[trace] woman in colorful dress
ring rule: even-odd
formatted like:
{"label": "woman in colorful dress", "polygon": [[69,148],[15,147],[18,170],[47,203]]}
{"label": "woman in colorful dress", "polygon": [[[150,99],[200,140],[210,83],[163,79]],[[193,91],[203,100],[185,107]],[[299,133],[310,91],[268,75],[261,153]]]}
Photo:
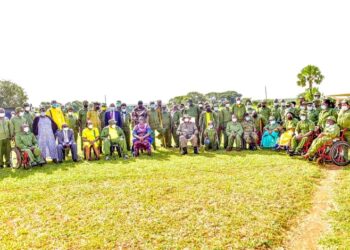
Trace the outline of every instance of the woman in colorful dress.
{"label": "woman in colorful dress", "polygon": [[150,127],[146,122],[145,124],[145,118],[141,116],[138,120],[138,124],[134,127],[133,131],[133,135],[134,139],[133,140],[133,145],[134,155],[136,158],[139,154],[140,150],[146,150],[149,155],[151,155],[151,145],[153,141],[152,135],[152,131]]}
{"label": "woman in colorful dress", "polygon": [[279,125],[276,121],[274,116],[270,116],[269,118],[269,122],[264,128],[264,132],[262,137],[261,146],[263,148],[274,148],[276,145],[278,141],[279,137]]}

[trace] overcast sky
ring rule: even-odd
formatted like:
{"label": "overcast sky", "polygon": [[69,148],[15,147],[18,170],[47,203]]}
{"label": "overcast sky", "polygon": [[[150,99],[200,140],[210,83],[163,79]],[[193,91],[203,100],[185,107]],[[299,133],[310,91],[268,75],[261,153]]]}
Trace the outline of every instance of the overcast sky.
{"label": "overcast sky", "polygon": [[303,89],[296,86],[296,75],[307,64],[317,65],[326,77],[319,89],[326,94],[350,92],[350,14],[350,1],[297,0],[289,1],[273,0],[239,1],[195,1],[187,0],[165,1],[115,1],[62,0],[58,1],[0,0],[0,79],[13,81],[24,87],[32,103],[37,104],[42,100],[56,99],[62,102],[78,99],[102,101],[106,94],[108,103],[117,99],[133,104],[140,99],[147,101],[161,99],[166,101],[171,97],[193,91],[205,92],[235,90],[247,97],[263,98],[266,84],[269,98],[293,97]]}

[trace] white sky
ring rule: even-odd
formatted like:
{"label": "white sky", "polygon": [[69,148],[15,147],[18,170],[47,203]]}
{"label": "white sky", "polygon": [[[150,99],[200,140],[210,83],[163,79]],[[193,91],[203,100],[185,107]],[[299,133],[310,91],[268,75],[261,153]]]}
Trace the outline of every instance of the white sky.
{"label": "white sky", "polygon": [[268,89],[268,98],[292,97],[301,92],[302,88],[296,86],[296,75],[306,64],[316,64],[326,77],[319,89],[326,94],[350,92],[350,34],[350,1],[298,0],[283,1],[279,0],[215,1],[168,0],[152,1],[147,0],[135,1],[39,0],[0,0],[0,79],[12,80],[24,87],[32,103],[37,104],[42,100],[56,99],[62,102],[78,99],[103,101],[105,93],[109,102],[119,99],[129,103],[134,103],[141,99],[145,101],[160,99],[166,101],[171,97],[193,91],[205,92],[235,90],[248,97],[264,98],[264,84]]}

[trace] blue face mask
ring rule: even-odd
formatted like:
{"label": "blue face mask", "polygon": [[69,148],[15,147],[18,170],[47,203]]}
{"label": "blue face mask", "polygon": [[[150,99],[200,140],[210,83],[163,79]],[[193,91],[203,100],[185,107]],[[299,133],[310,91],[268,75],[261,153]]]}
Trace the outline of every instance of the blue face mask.
{"label": "blue face mask", "polygon": [[54,108],[58,108],[59,106],[59,104],[52,104],[53,109]]}

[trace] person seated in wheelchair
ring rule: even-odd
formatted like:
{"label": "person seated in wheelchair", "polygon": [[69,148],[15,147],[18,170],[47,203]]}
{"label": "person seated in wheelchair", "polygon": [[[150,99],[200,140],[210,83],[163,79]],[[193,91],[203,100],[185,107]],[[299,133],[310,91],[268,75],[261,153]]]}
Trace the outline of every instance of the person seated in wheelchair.
{"label": "person seated in wheelchair", "polygon": [[205,129],[204,134],[204,140],[205,150],[217,150],[219,149],[219,145],[218,134],[213,122],[214,121],[209,121],[208,123],[208,127]]}
{"label": "person seated in wheelchair", "polygon": [[92,125],[94,124],[90,121],[87,121],[87,126],[82,132],[83,149],[84,151],[85,157],[88,161],[92,161],[91,154],[91,149],[93,149],[95,157],[95,161],[100,159],[99,143],[100,137],[99,130]]}
{"label": "person seated in wheelchair", "polygon": [[300,114],[300,120],[297,124],[295,130],[295,134],[292,139],[291,142],[291,146],[288,152],[290,156],[297,155],[301,155],[303,149],[305,144],[310,138],[310,136],[313,136],[314,132],[315,126],[313,122],[307,118],[307,111],[301,111]]}
{"label": "person seated in wheelchair", "polygon": [[58,153],[58,161],[61,162],[65,159],[66,149],[70,150],[72,154],[72,160],[75,162],[79,161],[78,160],[77,145],[75,142],[74,132],[71,128],[70,129],[66,123],[62,123],[62,130],[57,131],[56,135],[58,143],[57,147]]}
{"label": "person seated in wheelchair", "polygon": [[315,155],[322,146],[328,143],[333,141],[336,138],[340,136],[340,129],[338,125],[336,123],[336,119],[334,116],[330,116],[326,118],[326,122],[325,127],[323,132],[319,134],[317,138],[312,142],[311,146],[308,151],[304,156],[305,159],[309,159],[311,161],[313,160]]}
{"label": "person seated in wheelchair", "polygon": [[41,151],[38,145],[38,142],[36,138],[32,132],[30,132],[30,128],[27,124],[23,124],[21,128],[21,132],[16,134],[15,138],[15,142],[16,146],[20,151],[25,153],[27,154],[29,159],[29,163],[31,167],[45,164],[45,162],[43,158],[42,159]]}
{"label": "person seated in wheelchair", "polygon": [[258,146],[258,143],[259,139],[256,131],[256,127],[254,122],[251,118],[251,116],[247,113],[245,113],[243,122],[241,124],[243,128],[243,138],[246,144],[246,146],[249,145],[249,149],[252,150],[256,150]]}
{"label": "person seated in wheelchair", "polygon": [[191,143],[194,149],[194,154],[198,154],[198,133],[199,135],[198,129],[195,123],[191,121],[191,117],[187,114],[185,114],[182,119],[184,121],[179,126],[177,130],[177,134],[179,135],[180,146],[181,150],[181,154],[184,155],[188,154],[187,147],[188,142],[192,142]]}
{"label": "person seated in wheelchair", "polygon": [[152,135],[152,131],[149,125],[145,122],[145,119],[142,115],[138,120],[138,124],[134,127],[133,131],[133,135],[134,139],[133,140],[133,144],[132,149],[133,147],[133,153],[135,157],[139,156],[139,154],[140,150],[144,150],[147,151],[148,155],[151,155],[151,147],[153,140]]}
{"label": "person seated in wheelchair", "polygon": [[119,152],[124,159],[128,159],[127,151],[125,135],[123,131],[120,127],[116,125],[116,121],[114,119],[110,119],[108,122],[108,126],[104,127],[101,133],[101,137],[103,144],[103,151],[105,155],[105,160],[110,160],[110,158],[113,152],[114,147],[116,147],[120,150]]}

